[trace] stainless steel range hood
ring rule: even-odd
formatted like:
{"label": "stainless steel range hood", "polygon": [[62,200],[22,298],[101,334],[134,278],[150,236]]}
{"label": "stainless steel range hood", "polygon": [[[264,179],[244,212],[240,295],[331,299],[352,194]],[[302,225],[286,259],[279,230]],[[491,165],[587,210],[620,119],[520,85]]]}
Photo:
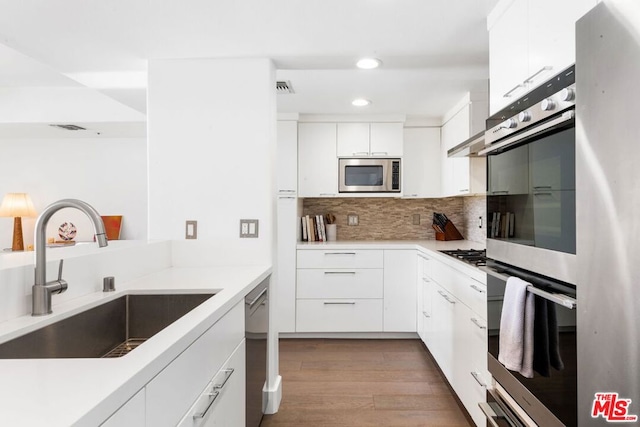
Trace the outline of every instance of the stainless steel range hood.
{"label": "stainless steel range hood", "polygon": [[485,157],[485,155],[478,155],[479,151],[485,148],[484,137],[485,132],[484,130],[466,140],[454,147],[449,149],[447,153],[448,157]]}

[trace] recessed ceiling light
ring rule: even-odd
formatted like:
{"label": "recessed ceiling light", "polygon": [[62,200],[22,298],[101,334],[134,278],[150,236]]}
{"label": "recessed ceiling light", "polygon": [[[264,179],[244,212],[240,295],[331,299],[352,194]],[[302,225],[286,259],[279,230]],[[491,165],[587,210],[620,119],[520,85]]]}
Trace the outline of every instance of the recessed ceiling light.
{"label": "recessed ceiling light", "polygon": [[378,59],[374,58],[364,58],[359,60],[356,64],[358,68],[365,69],[374,69],[379,67],[382,63],[383,62]]}
{"label": "recessed ceiling light", "polygon": [[355,99],[352,101],[352,105],[359,107],[362,107],[370,105],[373,102],[369,100],[362,98],[357,98],[359,99]]}

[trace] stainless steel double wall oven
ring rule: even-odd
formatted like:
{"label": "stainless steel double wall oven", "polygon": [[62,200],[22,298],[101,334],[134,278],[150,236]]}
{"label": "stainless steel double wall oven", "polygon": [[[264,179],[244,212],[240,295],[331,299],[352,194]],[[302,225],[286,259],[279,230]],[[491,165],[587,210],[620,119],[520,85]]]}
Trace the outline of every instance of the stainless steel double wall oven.
{"label": "stainless steel double wall oven", "polygon": [[[486,148],[480,154],[487,154],[487,223],[488,325],[489,370],[497,382],[535,423],[546,426],[577,426],[576,300],[575,105],[575,68],[570,67],[487,120],[485,139]],[[534,378],[528,378],[508,370],[498,361],[501,314],[506,284],[509,276],[519,277],[531,284],[527,290],[535,295]],[[515,413],[497,392],[484,412],[499,416]],[[520,425],[517,420],[508,425]]]}

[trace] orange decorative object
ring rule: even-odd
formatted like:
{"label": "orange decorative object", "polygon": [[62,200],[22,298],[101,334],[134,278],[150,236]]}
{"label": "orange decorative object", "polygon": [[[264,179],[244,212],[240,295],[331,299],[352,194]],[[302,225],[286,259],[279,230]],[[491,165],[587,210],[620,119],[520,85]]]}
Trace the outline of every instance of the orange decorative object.
{"label": "orange decorative object", "polygon": [[112,216],[101,216],[105,227],[107,238],[109,240],[119,240],[121,231],[122,219],[122,215],[114,215]]}

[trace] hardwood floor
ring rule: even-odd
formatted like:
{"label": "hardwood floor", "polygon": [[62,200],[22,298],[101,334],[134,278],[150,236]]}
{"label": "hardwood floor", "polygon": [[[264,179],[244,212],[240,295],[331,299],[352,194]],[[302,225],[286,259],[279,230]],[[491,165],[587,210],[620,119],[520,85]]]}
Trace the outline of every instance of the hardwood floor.
{"label": "hardwood floor", "polygon": [[280,373],[283,379],[283,394],[282,401],[278,414],[264,416],[261,427],[326,426],[376,426],[380,427],[411,426],[471,426],[420,340],[356,340],[310,339],[281,339],[280,344]]}

